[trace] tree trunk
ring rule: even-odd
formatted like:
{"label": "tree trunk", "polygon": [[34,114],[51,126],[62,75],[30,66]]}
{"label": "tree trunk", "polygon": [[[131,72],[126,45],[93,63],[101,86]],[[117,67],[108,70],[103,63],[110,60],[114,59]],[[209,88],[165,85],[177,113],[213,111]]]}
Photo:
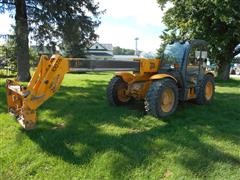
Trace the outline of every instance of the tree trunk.
{"label": "tree trunk", "polygon": [[17,69],[18,73],[17,78],[19,81],[25,81],[23,82],[29,81],[31,77],[30,76],[29,69],[30,71],[29,59],[29,55],[28,36],[29,32],[28,30],[27,15],[26,8],[26,4],[25,0],[15,0],[16,13],[15,15],[16,27],[15,31],[16,35],[16,53],[17,65]]}
{"label": "tree trunk", "polygon": [[223,61],[219,63],[218,74],[218,78],[222,80],[228,80],[230,76],[230,63],[227,61]]}

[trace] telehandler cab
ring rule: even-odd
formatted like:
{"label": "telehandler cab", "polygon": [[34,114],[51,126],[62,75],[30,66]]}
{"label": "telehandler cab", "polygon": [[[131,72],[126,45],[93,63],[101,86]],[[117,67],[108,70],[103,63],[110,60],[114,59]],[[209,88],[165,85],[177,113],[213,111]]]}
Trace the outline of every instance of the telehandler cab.
{"label": "telehandler cab", "polygon": [[29,129],[33,128],[36,122],[36,112],[37,108],[53,95],[59,88],[64,76],[67,72],[80,71],[119,71],[111,80],[107,89],[107,99],[112,106],[124,105],[130,103],[132,99],[145,101],[145,110],[150,114],[158,118],[167,116],[173,113],[176,109],[179,101],[185,101],[193,99],[199,104],[209,104],[213,99],[215,89],[214,80],[214,75],[210,72],[206,72],[207,50],[207,43],[202,40],[191,40],[193,41],[177,42],[167,45],[164,51],[162,59],[137,59],[133,61],[107,60],[92,60],[75,58],[64,58],[59,55],[53,55],[50,59],[46,56],[42,56],[35,72],[26,88],[22,86],[16,81],[8,80],[6,85],[7,91],[8,110],[16,116],[18,121],[25,129]]}

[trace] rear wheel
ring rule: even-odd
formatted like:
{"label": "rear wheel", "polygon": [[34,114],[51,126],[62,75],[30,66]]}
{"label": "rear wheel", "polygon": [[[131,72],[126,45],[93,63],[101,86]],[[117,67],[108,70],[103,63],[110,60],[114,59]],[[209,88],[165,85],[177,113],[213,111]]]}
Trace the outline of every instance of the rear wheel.
{"label": "rear wheel", "polygon": [[161,79],[163,80],[154,81],[149,89],[145,99],[145,108],[148,113],[156,117],[164,117],[174,113],[177,107],[178,101],[178,89],[176,84],[174,80],[170,79]]}
{"label": "rear wheel", "polygon": [[199,92],[196,100],[197,104],[201,104],[201,105],[210,103],[213,99],[215,91],[215,86],[214,79],[212,75],[207,74],[207,75],[204,76],[202,81],[200,85]]}
{"label": "rear wheel", "polygon": [[113,77],[109,83],[107,90],[107,96],[108,102],[112,105],[124,105],[129,103],[132,99],[131,97],[127,95],[128,84],[127,83],[123,81],[121,77],[116,76],[114,77]]}

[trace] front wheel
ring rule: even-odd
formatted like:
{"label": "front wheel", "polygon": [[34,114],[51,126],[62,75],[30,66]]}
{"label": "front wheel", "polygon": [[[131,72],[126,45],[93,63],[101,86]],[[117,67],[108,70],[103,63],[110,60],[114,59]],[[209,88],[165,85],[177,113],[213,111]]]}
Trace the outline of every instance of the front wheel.
{"label": "front wheel", "polygon": [[123,81],[121,77],[116,76],[114,77],[113,77],[109,83],[107,90],[107,96],[108,102],[112,105],[118,106],[119,105],[125,105],[129,103],[132,99],[133,98],[127,95],[128,85],[127,83]]}
{"label": "front wheel", "polygon": [[196,99],[196,103],[201,105],[206,104],[210,104],[208,103],[212,102],[215,92],[215,85],[213,76],[209,74],[208,74],[204,76],[202,80],[200,85],[198,94]]}
{"label": "front wheel", "polygon": [[158,118],[163,117],[170,115],[175,112],[176,109],[178,104],[178,88],[175,81],[171,79],[161,79],[163,80],[154,81],[149,89],[145,99],[145,108],[148,113]]}

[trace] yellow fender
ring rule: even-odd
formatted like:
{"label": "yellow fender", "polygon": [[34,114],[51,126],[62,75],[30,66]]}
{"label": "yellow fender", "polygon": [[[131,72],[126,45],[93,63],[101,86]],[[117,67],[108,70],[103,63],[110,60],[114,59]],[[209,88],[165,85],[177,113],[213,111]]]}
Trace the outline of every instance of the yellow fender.
{"label": "yellow fender", "polygon": [[135,78],[135,77],[132,73],[124,72],[119,72],[115,73],[115,75],[121,77],[123,80],[124,81],[128,83],[132,82]]}
{"label": "yellow fender", "polygon": [[165,78],[170,78],[174,80],[176,82],[177,82],[176,78],[168,74],[156,74],[150,77],[151,80],[157,80]]}

